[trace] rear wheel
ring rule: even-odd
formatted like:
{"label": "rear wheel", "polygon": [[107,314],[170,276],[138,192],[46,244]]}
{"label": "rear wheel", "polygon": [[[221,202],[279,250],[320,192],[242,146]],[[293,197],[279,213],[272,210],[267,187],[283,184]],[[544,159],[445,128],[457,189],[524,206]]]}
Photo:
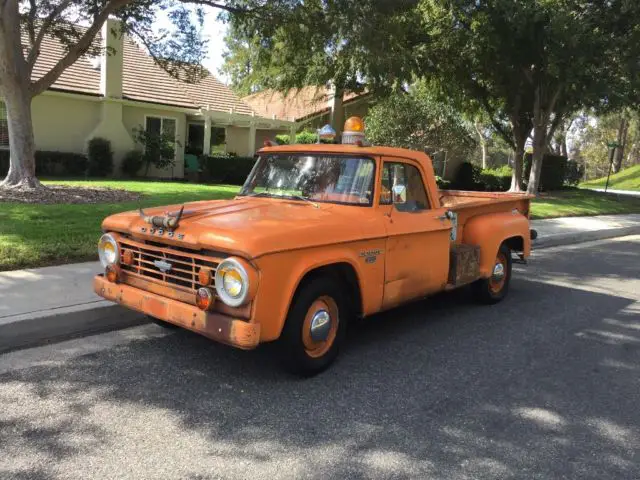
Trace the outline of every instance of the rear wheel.
{"label": "rear wheel", "polygon": [[279,352],[284,368],[293,373],[308,376],[316,374],[326,369],[337,357],[340,346],[344,339],[348,317],[348,309],[338,282],[334,279],[326,277],[318,277],[303,285],[296,295],[287,317],[285,325],[278,343]]}
{"label": "rear wheel", "polygon": [[481,303],[490,304],[494,304],[502,300],[508,293],[512,270],[511,250],[504,243],[499,248],[492,270],[492,274],[489,278],[476,281],[473,286],[476,297]]}

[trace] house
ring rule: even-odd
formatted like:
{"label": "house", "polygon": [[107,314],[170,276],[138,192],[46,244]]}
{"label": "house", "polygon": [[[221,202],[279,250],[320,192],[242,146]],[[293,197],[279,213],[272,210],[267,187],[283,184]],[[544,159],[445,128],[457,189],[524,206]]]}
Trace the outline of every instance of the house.
{"label": "house", "polygon": [[[204,154],[225,152],[250,157],[264,142],[278,134],[295,132],[295,123],[285,118],[263,118],[211,74],[197,84],[190,84],[174,79],[155,63],[148,53],[126,35],[114,35],[119,26],[118,20],[108,19],[97,41],[102,43],[104,53],[97,57],[83,57],[65,71],[49,90],[33,99],[32,112],[36,149],[41,150],[83,153],[86,149],[87,141],[97,136],[111,140],[117,175],[119,163],[125,154],[136,147],[134,131],[140,127],[152,132],[163,131],[175,137],[175,166],[165,170],[150,169],[150,177],[184,177],[184,153]],[[34,68],[33,79],[41,78],[63,55],[63,46],[52,37],[44,37],[39,58]],[[0,148],[8,149],[8,138],[5,106],[0,98]]]}
{"label": "house", "polygon": [[304,129],[316,130],[327,124],[334,124],[335,116],[335,125],[341,126],[346,118],[353,116],[365,117],[368,110],[371,97],[368,93],[358,94],[350,92],[343,95],[342,105],[338,102],[332,89],[327,87],[308,86],[300,89],[293,89],[288,92],[284,93],[268,89],[243,97],[242,100],[247,104],[259,115],[263,117],[282,120],[287,119],[295,121],[299,130]]}

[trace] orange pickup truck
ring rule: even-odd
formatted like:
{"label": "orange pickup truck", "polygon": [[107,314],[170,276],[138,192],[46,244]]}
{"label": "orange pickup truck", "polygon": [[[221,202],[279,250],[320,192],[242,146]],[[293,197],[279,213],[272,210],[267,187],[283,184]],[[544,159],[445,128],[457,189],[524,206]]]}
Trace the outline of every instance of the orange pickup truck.
{"label": "orange pickup truck", "polygon": [[96,294],[147,315],[163,326],[179,326],[241,349],[251,349],[264,342],[277,342],[285,367],[299,373],[314,374],[328,367],[339,353],[348,322],[439,292],[469,285],[482,303],[497,303],[508,293],[513,261],[523,261],[529,256],[533,234],[529,221],[530,196],[522,194],[438,190],[430,158],[424,153],[397,148],[333,144],[271,146],[260,149],[258,160],[238,195],[232,200],[205,201],[113,215],[103,221],[104,234],[99,241],[99,255],[106,272],[94,278]]}

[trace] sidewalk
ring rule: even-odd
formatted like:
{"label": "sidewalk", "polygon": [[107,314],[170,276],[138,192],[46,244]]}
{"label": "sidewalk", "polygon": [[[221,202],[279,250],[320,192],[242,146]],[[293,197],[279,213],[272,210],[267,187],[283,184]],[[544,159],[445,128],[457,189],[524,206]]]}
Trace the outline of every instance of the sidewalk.
{"label": "sidewalk", "polygon": [[[0,352],[74,336],[127,327],[146,322],[146,317],[140,314],[103,300],[93,293],[92,282],[94,275],[103,271],[98,261],[60,266],[5,272],[0,272]],[[591,217],[571,217],[532,221],[532,228],[538,231],[538,239],[534,242],[533,249],[568,244],[640,233],[640,214],[626,215],[611,215]]]}
{"label": "sidewalk", "polygon": [[532,228],[538,232],[538,238],[533,243],[533,248],[542,248],[560,245],[596,240],[640,233],[640,214],[627,214],[625,215],[607,215],[584,217],[563,217],[551,219],[535,220],[531,222]]}
{"label": "sidewalk", "polygon": [[79,334],[84,334],[124,327],[142,323],[146,319],[138,313],[129,311],[102,299],[93,293],[92,282],[93,276],[102,271],[99,261],[84,263],[34,269],[0,272],[0,352],[28,345],[46,342]]}
{"label": "sidewalk", "polygon": [[[616,189],[608,188],[606,193],[610,194],[614,194],[626,196],[631,196],[640,197],[640,191],[635,190],[620,190]],[[599,192],[605,192],[604,188],[589,188],[589,190],[593,190]]]}

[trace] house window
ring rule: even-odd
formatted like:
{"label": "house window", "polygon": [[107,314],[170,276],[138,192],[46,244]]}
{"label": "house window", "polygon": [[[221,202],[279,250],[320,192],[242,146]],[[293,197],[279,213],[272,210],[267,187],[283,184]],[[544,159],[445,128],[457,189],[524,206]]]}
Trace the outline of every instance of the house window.
{"label": "house window", "polygon": [[174,151],[174,157],[175,155],[177,129],[177,122],[175,118],[146,116],[145,128],[148,133],[159,135],[162,133],[172,140]]}
{"label": "house window", "polygon": [[6,107],[4,102],[0,101],[0,149],[4,149],[9,147],[9,137],[7,115]]}
{"label": "house window", "polygon": [[[188,138],[186,152],[188,154],[202,155],[204,151],[204,131],[205,127],[203,123],[190,123],[188,127]],[[222,127],[211,126],[210,143],[210,155],[224,154],[226,150],[226,129]]]}
{"label": "house window", "polygon": [[225,153],[226,149],[226,129],[222,127],[211,127],[211,141],[210,145],[212,150],[210,150],[212,155]]}

